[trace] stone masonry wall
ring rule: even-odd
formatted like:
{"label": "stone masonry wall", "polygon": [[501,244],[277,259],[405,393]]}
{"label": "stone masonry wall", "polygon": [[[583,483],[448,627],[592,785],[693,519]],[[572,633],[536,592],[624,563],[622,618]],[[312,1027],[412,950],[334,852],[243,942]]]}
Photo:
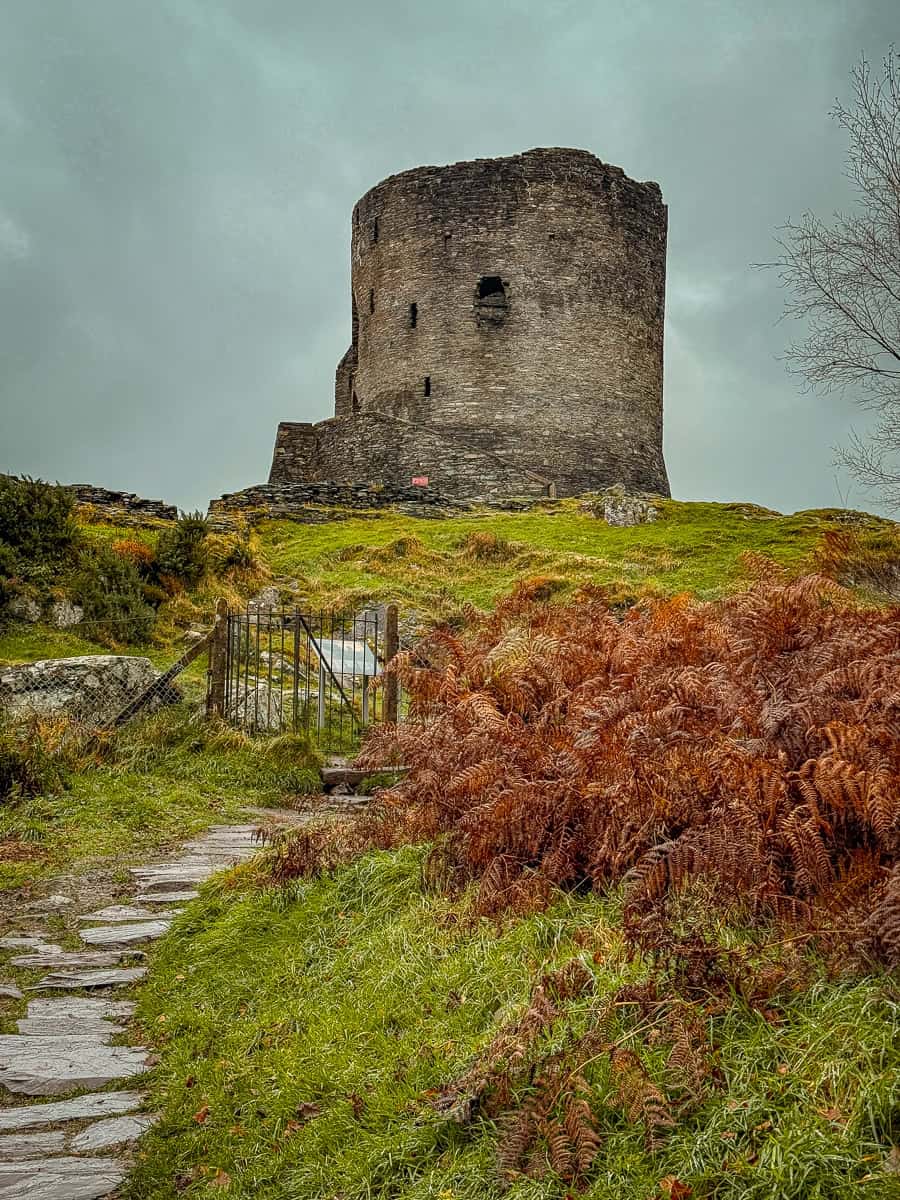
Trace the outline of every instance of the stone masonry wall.
{"label": "stone masonry wall", "polygon": [[415,425],[371,410],[354,416],[332,418],[316,425],[279,425],[270,483],[300,482],[386,485],[408,488],[413,477],[427,476],[430,488],[448,497],[482,499],[497,495],[546,496],[549,480],[500,459],[490,451],[458,439],[448,440],[441,431]]}
{"label": "stone masonry wall", "polygon": [[449,495],[536,494],[553,483],[561,496],[622,483],[627,489],[669,494],[662,448],[662,362],[667,215],[656,183],[638,183],[583,150],[541,149],[512,157],[421,168],[390,177],[367,192],[354,209],[352,224],[352,341],[335,375],[335,418],[315,425],[281,425],[270,480],[363,480],[405,486],[415,474],[426,475]]}

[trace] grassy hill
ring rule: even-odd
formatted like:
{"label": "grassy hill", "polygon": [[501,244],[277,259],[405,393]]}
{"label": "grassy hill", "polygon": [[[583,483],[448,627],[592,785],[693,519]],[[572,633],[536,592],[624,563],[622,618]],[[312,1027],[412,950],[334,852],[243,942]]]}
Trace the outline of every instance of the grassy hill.
{"label": "grassy hill", "polygon": [[[383,847],[320,840],[282,845],[208,885],[154,954],[149,982],[139,995],[140,1034],[160,1055],[148,1081],[161,1124],[141,1143],[128,1200],[218,1195],[269,1200],[571,1200],[826,1200],[900,1197],[900,995],[895,972],[847,953],[852,935],[831,920],[826,942],[778,920],[726,915],[701,884],[672,915],[678,953],[742,964],[736,975],[691,977],[630,937],[627,878],[603,887],[555,886],[537,907],[480,904],[488,885],[441,850],[441,829]],[[832,603],[885,609],[897,584],[900,538],[891,522],[830,509],[782,516],[752,505],[661,502],[656,522],[623,528],[608,526],[589,499],[553,502],[523,513],[483,511],[430,521],[391,513],[336,513],[322,525],[270,520],[212,543],[205,575],[160,596],[151,633],[120,648],[170,662],[188,625],[206,622],[218,594],[238,603],[270,584],[287,604],[352,607],[386,599],[470,635],[474,607],[488,613],[523,580],[556,605],[589,583],[603,587],[617,622],[630,605],[687,593],[711,602],[750,586],[765,559],[792,577],[817,568],[854,589]],[[120,739],[66,762],[31,794],[8,796],[0,816],[0,884],[123,863],[255,803],[290,802],[313,785],[316,757],[301,740],[252,738],[201,724],[183,708],[135,723]],[[61,630],[9,621],[0,633],[0,664],[109,649],[97,625]],[[525,661],[515,627],[493,630],[488,620],[478,643],[492,665],[479,685],[485,693]],[[543,759],[534,785],[552,789],[572,752],[554,716],[532,736]],[[97,520],[81,523],[81,536],[100,547],[139,541],[151,553],[164,526],[118,528]],[[452,796],[504,805],[502,779],[464,769],[452,781]],[[473,729],[479,756],[505,761],[498,735]],[[882,848],[890,843],[896,810],[885,803],[873,816]],[[867,887],[880,877],[873,844],[854,865]],[[681,751],[681,730],[662,778],[691,778]],[[884,696],[886,675],[870,646],[867,691]],[[466,709],[466,721],[496,720],[483,697]],[[444,802],[443,775],[426,782],[436,812]],[[661,742],[636,753],[632,785]],[[530,723],[514,713],[503,715],[506,738]],[[648,670],[650,686],[668,686],[669,666]],[[696,703],[690,690],[665,712],[682,713]],[[643,803],[673,804],[662,783]],[[702,750],[707,720],[701,712],[692,736]],[[3,1001],[2,1021],[20,1015],[15,1002]],[[510,815],[504,835],[515,841],[520,820]],[[658,612],[690,615],[680,600]],[[497,895],[505,885],[496,871],[487,877]]]}

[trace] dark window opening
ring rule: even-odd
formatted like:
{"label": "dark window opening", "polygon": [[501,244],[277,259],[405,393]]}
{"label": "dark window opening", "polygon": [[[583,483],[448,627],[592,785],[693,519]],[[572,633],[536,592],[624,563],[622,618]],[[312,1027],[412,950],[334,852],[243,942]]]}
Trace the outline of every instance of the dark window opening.
{"label": "dark window opening", "polygon": [[360,408],[359,400],[355,390],[352,395],[352,405],[351,405],[353,413],[359,413]]}
{"label": "dark window opening", "polygon": [[479,280],[478,289],[478,299],[485,299],[499,295],[505,298],[505,290],[501,277],[497,276],[484,276]]}
{"label": "dark window opening", "polygon": [[417,320],[418,314],[417,305],[415,302],[410,304],[409,309],[409,320],[410,328],[417,328]]}
{"label": "dark window opening", "polygon": [[443,236],[444,238],[444,242],[445,248],[450,246],[451,238],[451,233],[445,232]]}
{"label": "dark window opening", "polygon": [[369,298],[369,309],[370,313],[374,313],[375,309],[375,293],[374,289],[370,289]]}
{"label": "dark window opening", "polygon": [[424,396],[428,398],[431,394],[431,377],[427,375],[424,379]]}
{"label": "dark window opening", "polygon": [[475,290],[474,306],[477,323],[481,328],[501,325],[506,319],[509,309],[507,286],[500,276],[490,275],[480,277]]}
{"label": "dark window opening", "polygon": [[378,220],[376,217],[373,222],[372,231],[372,240],[373,244],[378,242],[379,238],[379,225]]}

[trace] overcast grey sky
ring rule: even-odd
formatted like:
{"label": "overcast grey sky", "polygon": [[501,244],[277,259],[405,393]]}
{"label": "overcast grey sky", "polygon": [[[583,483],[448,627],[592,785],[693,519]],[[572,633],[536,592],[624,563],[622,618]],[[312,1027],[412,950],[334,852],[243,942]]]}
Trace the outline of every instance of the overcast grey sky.
{"label": "overcast grey sky", "polygon": [[841,502],[867,508],[865,494],[836,475],[831,447],[862,422],[849,402],[802,395],[776,358],[787,338],[776,277],[749,265],[772,256],[774,227],[809,207],[825,215],[848,200],[841,133],[826,116],[861,51],[878,60],[900,28],[897,0],[421,0],[0,0],[0,468],[67,482],[93,482],[199,508],[213,495],[266,479],[277,421],[331,416],[334,367],[349,342],[349,219],[354,201],[381,177],[416,165],[514,153],[542,144],[581,147],[662,188],[670,218],[665,385],[666,456],[674,495],[691,499],[747,499],[786,510]]}

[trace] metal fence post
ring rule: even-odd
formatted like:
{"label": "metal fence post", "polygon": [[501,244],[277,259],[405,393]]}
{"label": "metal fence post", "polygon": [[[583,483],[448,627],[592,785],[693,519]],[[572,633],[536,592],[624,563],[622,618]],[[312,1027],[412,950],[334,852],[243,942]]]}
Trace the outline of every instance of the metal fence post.
{"label": "metal fence post", "polygon": [[[399,650],[398,606],[394,604],[389,604],[386,609],[385,636],[385,647],[384,654],[386,668]],[[398,681],[394,673],[388,672],[385,679],[384,696],[384,722],[396,724],[398,720],[399,710],[399,696]]]}
{"label": "metal fence post", "polygon": [[215,622],[209,645],[209,662],[206,713],[208,717],[225,715],[226,672],[228,617],[228,609],[226,601],[220,598],[216,605]]}

